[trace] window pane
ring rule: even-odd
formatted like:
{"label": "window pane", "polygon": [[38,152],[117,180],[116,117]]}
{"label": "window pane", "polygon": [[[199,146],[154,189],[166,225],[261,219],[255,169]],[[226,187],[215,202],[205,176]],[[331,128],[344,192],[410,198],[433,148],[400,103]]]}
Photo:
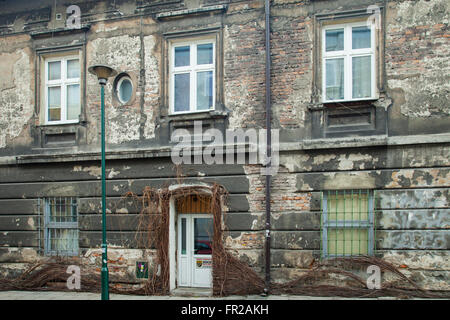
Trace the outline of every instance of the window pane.
{"label": "window pane", "polygon": [[194,246],[195,254],[211,254],[212,250],[211,245],[212,245],[213,225],[213,218],[194,218]]}
{"label": "window pane", "polygon": [[326,91],[325,96],[326,94],[326,100],[331,100],[344,99],[344,58],[339,58],[337,59],[326,59]]}
{"label": "window pane", "polygon": [[46,212],[48,216],[47,218],[49,222],[77,222],[77,202],[75,198],[66,198],[62,197],[60,198],[54,198],[46,199]]}
{"label": "window pane", "polygon": [[53,62],[49,62],[48,65],[48,80],[57,80],[61,79],[61,63],[60,61],[57,61]]}
{"label": "window pane", "polygon": [[337,192],[329,192],[327,198],[327,217],[328,221],[368,221],[369,204],[368,199],[368,193],[355,191],[353,193],[350,191],[348,191],[344,194]]}
{"label": "window pane", "polygon": [[67,120],[77,120],[79,119],[80,109],[80,87],[77,83],[76,85],[68,85],[67,88]]}
{"label": "window pane", "polygon": [[190,47],[188,46],[185,46],[181,47],[176,47],[175,50],[175,67],[189,66],[190,64]]}
{"label": "window pane", "polygon": [[79,78],[79,72],[80,74],[79,65],[79,60],[77,59],[73,59],[75,60],[68,60],[67,63],[67,78]]}
{"label": "window pane", "polygon": [[212,64],[213,62],[213,45],[214,44],[211,43],[207,44],[202,44],[197,46],[197,64]]}
{"label": "window pane", "polygon": [[77,230],[73,229],[50,229],[50,250],[62,253],[70,253],[78,251],[78,235]]}
{"label": "window pane", "polygon": [[197,72],[197,110],[206,110],[210,109],[213,105],[213,71],[208,71],[206,72]]}
{"label": "window pane", "polygon": [[327,236],[328,242],[328,247],[327,245],[329,255],[368,255],[368,229],[357,228],[351,229],[333,229],[329,228]]}
{"label": "window pane", "polygon": [[187,238],[186,229],[186,218],[182,218],[181,221],[181,243],[182,241],[181,248],[181,254],[185,254],[187,253],[186,248],[186,236]]}
{"label": "window pane", "polygon": [[174,108],[176,112],[183,111],[189,111],[190,97],[190,73],[185,73],[183,74],[175,74],[175,86],[174,90],[175,95]]}
{"label": "window pane", "polygon": [[123,79],[125,80],[121,81],[119,88],[119,98],[122,103],[126,103],[126,102],[130,101],[132,94],[132,84],[130,80],[128,79]]}
{"label": "window pane", "polygon": [[59,87],[49,87],[48,90],[48,121],[57,121],[61,120],[61,87],[57,86]]}
{"label": "window pane", "polygon": [[371,40],[370,42],[371,36],[371,31],[369,27],[364,26],[362,27],[353,27],[352,30],[352,49],[370,48],[371,46]]}
{"label": "window pane", "polygon": [[371,56],[364,56],[360,57],[352,57],[352,80],[353,92],[352,94],[353,98],[367,98],[371,97]]}
{"label": "window pane", "polygon": [[344,50],[344,29],[336,29],[334,30],[327,30],[326,33],[326,51],[337,51]]}

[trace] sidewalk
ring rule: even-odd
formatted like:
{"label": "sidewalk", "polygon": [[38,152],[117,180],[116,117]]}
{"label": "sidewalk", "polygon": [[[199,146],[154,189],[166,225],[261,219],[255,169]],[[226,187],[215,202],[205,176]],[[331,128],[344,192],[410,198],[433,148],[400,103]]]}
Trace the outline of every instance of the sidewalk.
{"label": "sidewalk", "polygon": [[[282,295],[271,295],[264,297],[259,295],[239,296],[215,297],[211,297],[199,296],[195,297],[177,296],[146,296],[130,295],[110,294],[110,300],[353,300],[355,299],[336,297],[320,297],[304,296]],[[78,292],[37,291],[0,291],[0,300],[101,300],[100,293]],[[394,297],[382,297],[384,298],[366,299],[359,298],[356,300],[399,300]]]}

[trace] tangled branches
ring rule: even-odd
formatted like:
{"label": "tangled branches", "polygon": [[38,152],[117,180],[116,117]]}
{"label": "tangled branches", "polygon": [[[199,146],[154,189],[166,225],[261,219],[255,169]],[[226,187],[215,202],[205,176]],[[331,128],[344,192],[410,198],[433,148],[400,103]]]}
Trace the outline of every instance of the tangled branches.
{"label": "tangled branches", "polygon": [[[283,284],[274,284],[272,287],[272,293],[277,294],[288,294],[318,296],[334,296],[358,298],[369,298],[386,296],[390,296],[402,298],[416,297],[427,298],[449,298],[450,292],[432,292],[421,288],[413,281],[407,277],[393,265],[379,258],[366,256],[359,257],[350,257],[330,259],[320,263],[315,263],[305,274],[294,280]],[[384,281],[379,289],[368,289],[366,280],[349,270],[370,266],[371,265],[378,266],[381,272],[394,274],[395,280],[391,281]],[[345,282],[346,286],[340,286],[327,284],[332,277],[340,277],[340,282]]]}

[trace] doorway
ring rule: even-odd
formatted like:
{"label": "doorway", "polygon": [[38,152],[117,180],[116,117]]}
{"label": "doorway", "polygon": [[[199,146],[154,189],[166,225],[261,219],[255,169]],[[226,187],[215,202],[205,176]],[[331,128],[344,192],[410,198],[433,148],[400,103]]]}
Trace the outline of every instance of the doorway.
{"label": "doorway", "polygon": [[178,214],[178,243],[177,247],[178,257],[178,287],[191,287],[208,288],[212,286],[212,248],[213,220],[212,216],[208,214]]}

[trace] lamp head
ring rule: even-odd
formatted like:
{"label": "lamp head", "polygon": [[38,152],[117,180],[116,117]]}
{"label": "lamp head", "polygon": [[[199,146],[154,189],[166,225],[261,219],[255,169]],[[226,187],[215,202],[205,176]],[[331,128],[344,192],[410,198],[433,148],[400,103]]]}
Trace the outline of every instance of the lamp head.
{"label": "lamp head", "polygon": [[116,70],[115,70],[110,67],[103,65],[94,65],[90,67],[89,66],[88,70],[90,73],[97,76],[98,80],[101,85],[105,85],[109,77],[114,76],[117,74]]}

